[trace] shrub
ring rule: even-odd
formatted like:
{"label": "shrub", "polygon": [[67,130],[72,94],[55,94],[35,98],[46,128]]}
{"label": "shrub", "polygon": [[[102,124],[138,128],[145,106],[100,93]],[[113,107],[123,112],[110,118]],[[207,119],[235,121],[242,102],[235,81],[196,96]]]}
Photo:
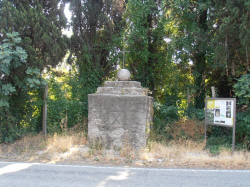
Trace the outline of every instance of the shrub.
{"label": "shrub", "polygon": [[186,140],[187,139],[194,140],[198,140],[204,137],[204,121],[200,121],[196,119],[187,119],[183,118],[178,121],[176,121],[166,127],[166,132],[170,134],[176,139],[182,139]]}
{"label": "shrub", "polygon": [[84,107],[82,102],[77,101],[57,100],[53,101],[55,100],[48,99],[48,120],[47,118],[48,126],[48,132],[51,133],[58,133],[62,131],[63,129],[70,128],[78,124],[83,122],[84,118]]}
{"label": "shrub", "polygon": [[155,133],[156,139],[161,140],[165,139],[166,140],[172,139],[174,137],[170,134],[166,133],[166,127],[170,124],[171,124],[175,121],[176,121],[180,118],[179,114],[178,107],[174,106],[169,106],[163,105],[159,103],[155,102],[154,105],[154,120],[153,133]]}
{"label": "shrub", "polygon": [[237,121],[236,126],[236,138],[237,142],[242,143],[246,146],[246,148],[250,149],[250,114],[249,110],[250,98],[250,74],[246,74],[241,77],[241,78],[237,80],[237,82],[234,86],[235,90],[235,94],[238,98],[238,110],[236,120]]}
{"label": "shrub", "polygon": [[237,143],[243,144],[244,148],[248,148],[246,149],[250,150],[250,116],[249,109],[248,111],[244,111],[237,113],[237,117],[236,120],[237,121],[236,126],[236,139]]}
{"label": "shrub", "polygon": [[11,143],[22,136],[22,131],[18,126],[18,121],[15,117],[7,115],[3,118],[1,118],[0,125],[0,143],[3,142],[11,142]]}
{"label": "shrub", "polygon": [[184,115],[188,118],[193,119],[197,119],[201,121],[204,120],[205,120],[205,111],[204,109],[200,109],[193,107],[195,106],[190,106],[185,110]]}

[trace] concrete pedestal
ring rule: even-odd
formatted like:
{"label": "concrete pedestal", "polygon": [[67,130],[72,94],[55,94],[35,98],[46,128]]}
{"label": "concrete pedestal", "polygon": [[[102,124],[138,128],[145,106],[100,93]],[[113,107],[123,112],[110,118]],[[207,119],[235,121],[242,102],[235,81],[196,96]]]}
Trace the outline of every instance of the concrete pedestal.
{"label": "concrete pedestal", "polygon": [[100,141],[105,144],[109,149],[114,147],[118,148],[123,147],[126,143],[137,149],[142,148],[146,146],[146,140],[148,136],[150,129],[150,123],[153,119],[153,98],[146,95],[144,89],[141,88],[140,82],[130,81],[106,81],[103,87],[99,87],[96,94],[89,94],[88,97],[89,108],[88,113],[88,133],[89,141]]}

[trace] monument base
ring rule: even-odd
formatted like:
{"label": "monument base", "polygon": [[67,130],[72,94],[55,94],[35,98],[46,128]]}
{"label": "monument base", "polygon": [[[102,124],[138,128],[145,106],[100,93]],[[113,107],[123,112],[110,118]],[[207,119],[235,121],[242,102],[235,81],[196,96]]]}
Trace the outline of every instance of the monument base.
{"label": "monument base", "polygon": [[153,98],[142,94],[144,93],[140,87],[140,83],[133,81],[106,81],[104,87],[98,88],[97,94],[89,94],[88,97],[89,106],[88,115],[88,135],[89,141],[99,141],[109,148],[118,148],[122,147],[127,144],[137,149],[140,148],[146,147],[146,141],[149,135],[150,129],[150,125],[153,119]]}

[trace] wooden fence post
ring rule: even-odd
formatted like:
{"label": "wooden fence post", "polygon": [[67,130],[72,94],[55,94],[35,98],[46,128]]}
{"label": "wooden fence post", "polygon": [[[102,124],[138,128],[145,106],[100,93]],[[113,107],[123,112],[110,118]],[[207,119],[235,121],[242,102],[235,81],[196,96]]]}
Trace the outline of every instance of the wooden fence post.
{"label": "wooden fence post", "polygon": [[46,84],[44,89],[43,102],[44,100],[43,111],[43,116],[42,125],[42,129],[43,135],[46,135],[47,133],[47,100],[46,100],[48,92],[48,84]]}

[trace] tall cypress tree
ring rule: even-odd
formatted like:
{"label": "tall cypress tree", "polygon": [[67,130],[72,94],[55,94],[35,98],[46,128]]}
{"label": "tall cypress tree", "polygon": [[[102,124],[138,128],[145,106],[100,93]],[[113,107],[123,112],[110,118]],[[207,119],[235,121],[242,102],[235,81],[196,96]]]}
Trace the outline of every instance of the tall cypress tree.
{"label": "tall cypress tree", "polygon": [[107,77],[112,69],[113,64],[110,53],[114,53],[119,42],[122,28],[122,18],[124,10],[124,4],[122,0],[83,0],[85,1],[77,0],[72,0],[70,4],[70,9],[72,12],[72,23],[73,34],[71,38],[71,54],[73,54],[76,58],[77,56],[76,63],[80,67],[79,71],[82,73],[83,69],[86,70],[84,66],[88,66],[89,71],[93,72],[98,71],[100,81],[105,77]]}
{"label": "tall cypress tree", "polygon": [[149,0],[143,1],[133,0],[129,0],[127,7],[127,24],[128,42],[129,50],[132,52],[128,55],[130,59],[128,68],[130,69],[135,80],[142,82],[142,86],[149,88],[152,92],[153,98],[157,92],[159,93],[164,83],[166,77],[167,59],[167,46],[164,40],[167,34],[165,26],[166,22],[165,13],[166,13],[166,9],[164,1]]}
{"label": "tall cypress tree", "polygon": [[[50,66],[55,67],[62,59],[65,56],[67,48],[66,41],[66,36],[62,35],[62,29],[66,28],[66,24],[67,20],[64,14],[64,9],[65,1],[57,0],[14,0],[10,1],[6,0],[2,0],[2,8],[0,14],[0,29],[3,34],[0,39],[3,40],[6,36],[6,32],[18,32],[22,40],[21,46],[28,53],[27,65],[24,70],[31,66],[34,66],[38,68],[42,71],[46,67]],[[18,73],[23,73],[23,71]]]}
{"label": "tall cypress tree", "polygon": [[234,95],[233,90],[233,84],[235,84],[236,78],[238,78],[249,71],[250,64],[249,66],[250,26],[249,22],[250,18],[250,1],[243,0],[231,1],[227,1],[213,0],[211,4],[213,8],[210,11],[211,18],[213,21],[213,25],[215,29],[214,39],[212,41],[212,45],[214,49],[213,64],[213,73],[211,76],[209,83],[217,87],[218,91],[220,97],[231,97]]}
{"label": "tall cypress tree", "polygon": [[66,54],[67,46],[66,42],[67,40],[66,36],[62,35],[62,29],[66,27],[66,19],[64,15],[64,10],[65,0],[1,0],[0,5],[0,29],[1,33],[0,38],[1,43],[6,37],[6,33],[18,32],[22,40],[18,45],[24,49],[28,56],[25,63],[17,67],[12,68],[9,75],[3,74],[1,77],[5,76],[5,80],[7,81],[16,88],[16,92],[10,95],[10,105],[8,114],[14,116],[18,120],[31,121],[27,115],[32,118],[32,108],[29,101],[32,99],[28,93],[28,91],[36,95],[37,91],[28,90],[33,86],[32,79],[29,79],[31,74],[38,74],[42,72],[45,67],[56,66]]}
{"label": "tall cypress tree", "polygon": [[121,32],[123,28],[122,19],[124,11],[124,0],[72,0],[70,3],[70,9],[72,12],[72,17],[71,21],[73,33],[71,40],[71,54],[69,62],[75,62],[78,72],[77,84],[72,84],[72,99],[78,99],[86,104],[85,107],[85,115],[87,115],[87,94],[95,92],[97,88],[109,75],[115,68],[117,61],[117,51],[121,43]]}
{"label": "tall cypress tree", "polygon": [[250,5],[249,1],[243,0],[230,1],[226,0],[202,0],[194,1],[186,0],[184,1],[168,1],[171,8],[171,15],[170,19],[174,22],[175,27],[178,29],[178,33],[173,33],[173,45],[176,49],[176,57],[184,60],[181,55],[186,54],[193,62],[192,70],[194,78],[194,83],[197,91],[194,97],[195,102],[194,103],[196,108],[204,108],[204,101],[206,92],[210,92],[210,86],[215,86],[220,97],[233,97],[233,85],[236,81],[235,78],[238,78],[248,71],[249,67],[249,47],[250,43],[249,33]]}

